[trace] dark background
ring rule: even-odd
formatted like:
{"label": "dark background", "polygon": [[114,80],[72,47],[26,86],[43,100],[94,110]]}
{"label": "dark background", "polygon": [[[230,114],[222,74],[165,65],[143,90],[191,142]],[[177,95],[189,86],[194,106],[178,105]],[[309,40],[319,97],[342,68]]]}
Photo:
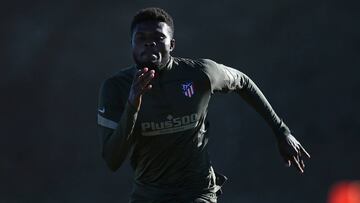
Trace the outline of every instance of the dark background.
{"label": "dark background", "polygon": [[99,140],[96,134],[97,98],[100,82],[133,62],[130,53],[129,25],[133,15],[138,9],[149,6],[157,6],[166,9],[174,18],[177,47],[174,55],[193,58],[209,58],[241,70],[250,76],[260,87],[276,110],[311,154],[312,158],[308,160],[305,174],[299,175],[294,168],[286,169],[277,151],[273,134],[262,118],[236,94],[215,95],[210,103],[209,116],[212,123],[210,153],[216,170],[228,176],[229,180],[224,188],[225,194],[220,197],[220,202],[273,203],[317,203],[326,202],[328,192],[332,185],[339,181],[360,179],[359,119],[360,85],[359,77],[360,53],[359,6],[345,1],[288,1],[284,0],[206,1],[77,1],[13,1],[1,4],[1,58],[1,81],[0,202],[127,202],[132,185],[132,172],[128,162],[115,173],[110,172],[101,158]]}

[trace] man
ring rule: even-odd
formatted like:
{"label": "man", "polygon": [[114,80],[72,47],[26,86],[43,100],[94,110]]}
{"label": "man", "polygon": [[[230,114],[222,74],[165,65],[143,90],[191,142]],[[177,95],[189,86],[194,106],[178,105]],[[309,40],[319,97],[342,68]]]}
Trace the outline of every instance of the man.
{"label": "man", "polygon": [[216,202],[224,177],[214,172],[210,162],[207,150],[208,134],[207,109],[210,98],[216,92],[236,92],[252,106],[265,120],[270,126],[276,136],[281,154],[289,166],[293,165],[302,173],[304,169],[303,155],[310,156],[301,145],[291,134],[289,129],[285,124],[276,114],[262,93],[250,78],[243,73],[237,70],[207,59],[194,60],[170,56],[175,46],[173,21],[170,15],[160,8],[147,8],[139,11],[134,17],[131,26],[131,38],[132,52],[135,65],[122,70],[118,73],[104,81],[100,90],[98,119],[99,133],[102,138],[102,155],[111,170],[116,171],[132,149],[131,164],[135,172],[134,178],[135,182],[130,202]]}

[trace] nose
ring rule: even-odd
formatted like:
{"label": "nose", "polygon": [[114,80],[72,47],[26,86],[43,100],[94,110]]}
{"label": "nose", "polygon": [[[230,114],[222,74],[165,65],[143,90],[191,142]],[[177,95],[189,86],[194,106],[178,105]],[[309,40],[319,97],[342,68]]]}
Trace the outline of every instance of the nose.
{"label": "nose", "polygon": [[156,46],[156,43],[153,41],[148,41],[150,42],[146,42],[145,45],[147,47],[151,47]]}

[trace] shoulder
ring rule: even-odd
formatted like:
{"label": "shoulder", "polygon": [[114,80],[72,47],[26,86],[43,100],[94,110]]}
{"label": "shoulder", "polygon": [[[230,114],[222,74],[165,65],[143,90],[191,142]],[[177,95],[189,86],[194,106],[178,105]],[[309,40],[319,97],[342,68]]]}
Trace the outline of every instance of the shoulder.
{"label": "shoulder", "polygon": [[214,72],[216,72],[216,69],[218,69],[219,64],[213,60],[205,58],[192,59],[188,58],[183,58],[177,57],[175,58],[174,59],[174,63],[180,67],[186,68],[189,69],[189,68],[193,70],[191,71],[199,72],[200,74],[204,74],[208,76]]}
{"label": "shoulder", "polygon": [[209,76],[209,74],[213,74],[215,72],[216,74],[217,69],[222,65],[218,63],[213,60],[205,58],[191,59],[190,58],[174,57],[174,62],[177,66],[185,68],[190,68],[195,71],[200,72]]}
{"label": "shoulder", "polygon": [[195,59],[180,57],[174,57],[174,63],[181,65],[185,65],[193,67],[198,67],[202,68],[203,67],[207,67],[216,65],[218,64],[214,61],[210,59],[203,58]]}
{"label": "shoulder", "polygon": [[127,67],[123,69],[122,69],[107,79],[115,83],[130,83],[131,85],[134,76],[137,70],[134,66],[129,66],[131,67]]}
{"label": "shoulder", "polygon": [[182,58],[181,62],[187,64],[187,65],[192,67],[198,71],[199,71],[207,75],[208,76],[217,69],[220,64],[219,64],[213,60],[205,58],[193,59]]}
{"label": "shoulder", "polygon": [[213,61],[209,59],[205,59],[199,58],[201,59],[195,59],[179,57],[174,57],[174,62],[173,62],[179,71],[188,75],[192,75],[192,77],[196,77],[205,78],[203,77],[207,78],[209,77],[208,73],[210,72],[206,69],[212,69],[211,67],[217,64]]}
{"label": "shoulder", "polygon": [[136,69],[134,66],[130,66],[122,69],[116,73],[105,79],[101,84],[102,88],[119,88],[123,86],[126,86],[131,85],[133,78],[134,74],[136,73]]}
{"label": "shoulder", "polygon": [[197,60],[199,61],[199,62],[202,66],[207,67],[215,66],[219,65],[218,63],[211,59],[203,58]]}
{"label": "shoulder", "polygon": [[116,73],[105,79],[103,81],[100,86],[100,96],[104,98],[114,99],[115,98],[123,98],[127,97],[129,91],[132,83],[133,77],[137,69],[133,66],[122,69]]}

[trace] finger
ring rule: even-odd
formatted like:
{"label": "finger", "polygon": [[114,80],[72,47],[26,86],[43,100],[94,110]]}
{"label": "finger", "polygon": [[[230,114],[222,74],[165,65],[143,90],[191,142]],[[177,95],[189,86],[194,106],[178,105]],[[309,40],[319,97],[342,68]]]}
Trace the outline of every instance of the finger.
{"label": "finger", "polygon": [[306,168],[305,167],[304,160],[303,162],[302,156],[300,150],[298,156],[297,154],[297,159],[302,169]]}
{"label": "finger", "polygon": [[293,158],[292,161],[294,164],[293,163],[294,167],[296,167],[300,173],[303,173],[304,172],[299,163],[297,159],[296,161],[296,158]]}
{"label": "finger", "polygon": [[143,74],[144,73],[148,71],[148,68],[146,67],[142,69],[139,69],[135,75],[136,79],[137,78]]}
{"label": "finger", "polygon": [[146,91],[152,88],[152,84],[151,87],[149,83],[153,79],[155,75],[154,76],[154,72],[151,73],[145,73],[145,74],[142,80],[140,81],[139,82],[138,87],[139,85],[140,92],[141,94]]}
{"label": "finger", "polygon": [[290,167],[291,166],[291,162],[290,157],[285,155],[282,153],[281,152],[282,159],[283,157],[284,164],[286,167]]}
{"label": "finger", "polygon": [[294,152],[293,153],[297,154],[298,152],[298,146],[297,145],[293,140],[289,139],[288,141],[287,139],[287,144],[292,148],[290,149]]}
{"label": "finger", "polygon": [[298,148],[297,144],[293,143],[291,143],[291,145],[296,154],[300,153],[299,152],[299,146]]}
{"label": "finger", "polygon": [[294,156],[293,157],[293,161],[295,162],[295,166],[302,174],[304,171],[301,166],[298,159]]}
{"label": "finger", "polygon": [[144,88],[145,87],[146,87],[151,80],[155,77],[155,71],[153,70],[146,72],[142,78],[140,82]]}
{"label": "finger", "polygon": [[148,85],[144,88],[143,92],[145,92],[151,89],[152,87],[152,85],[150,84]]}
{"label": "finger", "polygon": [[305,153],[308,158],[311,158],[310,154],[308,153],[302,145],[300,145],[300,147],[301,151]]}
{"label": "finger", "polygon": [[142,72],[141,76],[140,74],[139,76],[134,83],[135,83],[135,86],[142,90],[143,89],[147,86],[149,82],[154,76],[155,71],[154,70],[148,71],[145,70],[147,69],[148,68],[143,68],[145,69],[144,71],[146,72]]}
{"label": "finger", "polygon": [[133,86],[139,86],[138,83],[139,85],[139,81],[141,81],[141,79],[145,76],[143,75],[147,72],[147,68],[143,68],[143,69],[138,70],[135,75],[133,79]]}
{"label": "finger", "polygon": [[305,164],[302,158],[300,161],[300,163],[303,169],[305,169]]}
{"label": "finger", "polygon": [[291,165],[291,161],[289,160],[287,160],[285,164],[286,167],[290,167]]}
{"label": "finger", "polygon": [[155,70],[151,70],[147,71],[146,69],[148,68],[143,68],[146,70],[142,71],[142,73],[139,77],[139,81],[141,79],[142,80],[148,76],[155,73]]}

